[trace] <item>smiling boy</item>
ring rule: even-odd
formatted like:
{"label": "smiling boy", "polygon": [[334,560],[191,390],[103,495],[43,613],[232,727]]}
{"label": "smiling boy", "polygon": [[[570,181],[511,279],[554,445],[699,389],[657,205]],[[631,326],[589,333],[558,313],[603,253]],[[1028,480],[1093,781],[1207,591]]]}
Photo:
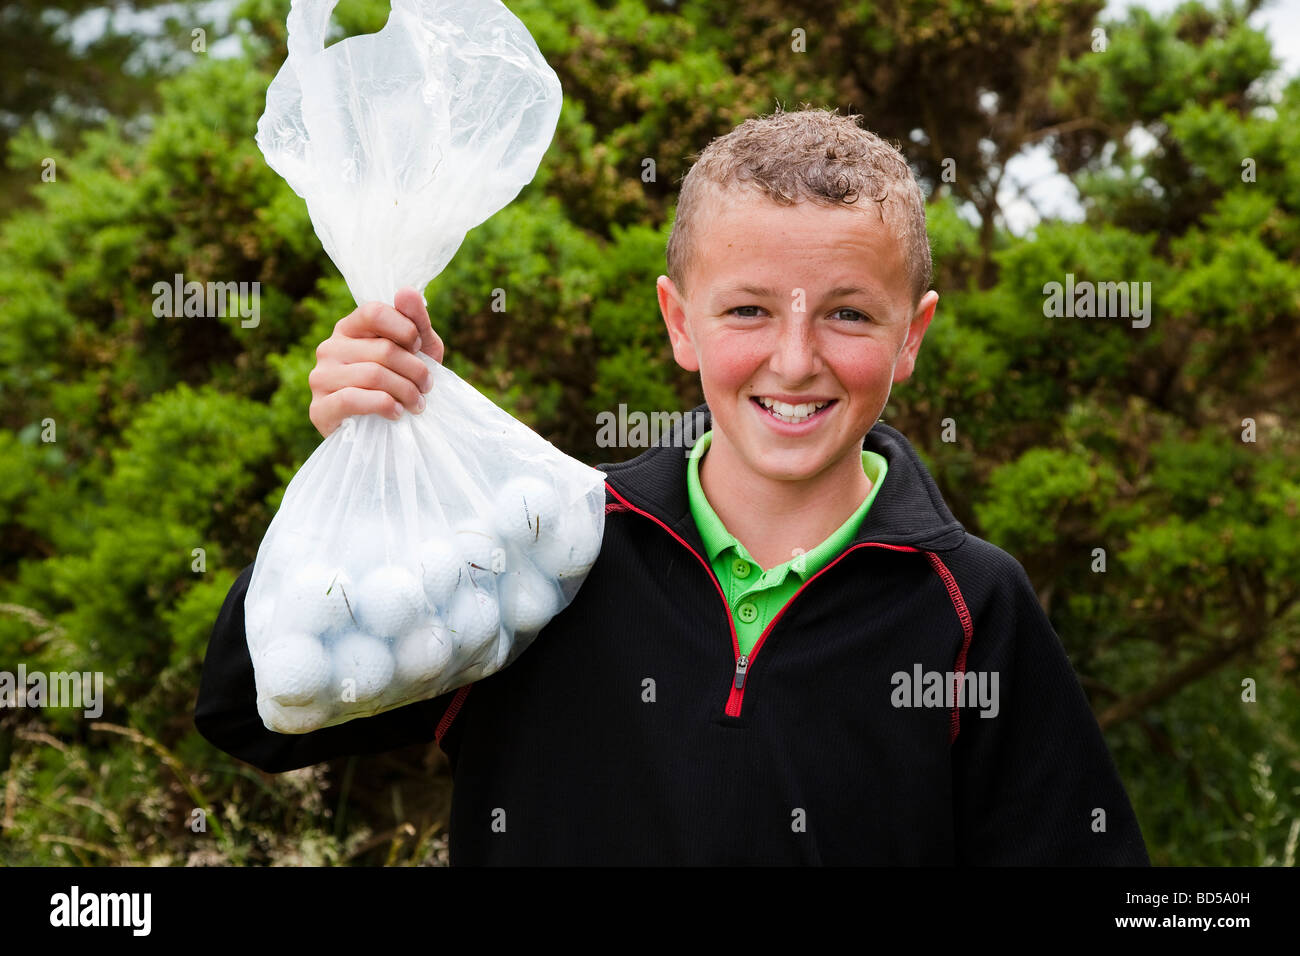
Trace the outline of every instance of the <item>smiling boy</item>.
{"label": "smiling boy", "polygon": [[760,566],[771,567],[822,541],[864,502],[872,487],[861,459],[863,438],[880,417],[894,383],[908,378],[939,298],[924,288],[929,282],[929,258],[909,264],[891,232],[874,206],[800,204],[782,207],[755,190],[732,187],[730,194],[704,179],[707,194],[699,197],[702,234],[691,254],[669,245],[670,271],[682,270],[681,285],[665,275],[658,279],[659,301],[678,364],[699,373],[715,431],[699,469],[701,486],[723,524],[745,543]]}
{"label": "smiling boy", "polygon": [[[233,587],[213,632],[196,713],[198,728],[216,745],[268,771],[286,770],[337,756],[437,739],[455,775],[449,852],[453,864],[1145,864],[1147,857],[1137,822],[1080,685],[1018,562],[960,527],[906,438],[878,421],[893,384],[907,380],[936,307],[921,193],[901,154],[847,118],[807,109],[748,121],[709,145],[684,181],[658,298],[677,363],[701,375],[706,431],[687,452],[684,434],[627,462],[607,466],[607,520],[601,555],[575,599],[507,669],[441,697],[296,737],[268,732],[258,717],[242,623],[250,565]],[[418,294],[403,291],[392,308],[368,303],[340,322],[313,372],[312,420],[327,435],[349,414],[418,412],[429,385],[415,350],[443,357]]]}

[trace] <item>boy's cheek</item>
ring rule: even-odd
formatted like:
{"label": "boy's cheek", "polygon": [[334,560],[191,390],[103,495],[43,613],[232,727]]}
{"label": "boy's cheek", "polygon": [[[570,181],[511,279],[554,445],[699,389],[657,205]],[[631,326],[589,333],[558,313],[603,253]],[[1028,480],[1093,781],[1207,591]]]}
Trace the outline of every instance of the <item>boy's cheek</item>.
{"label": "boy's cheek", "polygon": [[762,366],[762,352],[745,348],[745,343],[732,338],[714,343],[705,349],[698,367],[704,385],[720,390],[739,390],[749,383]]}

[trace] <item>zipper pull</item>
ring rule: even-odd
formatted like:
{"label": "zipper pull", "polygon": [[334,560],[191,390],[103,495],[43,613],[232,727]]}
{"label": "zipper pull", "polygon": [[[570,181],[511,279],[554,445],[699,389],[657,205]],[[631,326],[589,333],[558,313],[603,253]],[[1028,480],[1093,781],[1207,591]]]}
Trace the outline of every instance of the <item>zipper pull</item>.
{"label": "zipper pull", "polygon": [[749,660],[746,655],[742,655],[737,659],[736,666],[734,686],[738,690],[743,689],[745,677],[749,664]]}

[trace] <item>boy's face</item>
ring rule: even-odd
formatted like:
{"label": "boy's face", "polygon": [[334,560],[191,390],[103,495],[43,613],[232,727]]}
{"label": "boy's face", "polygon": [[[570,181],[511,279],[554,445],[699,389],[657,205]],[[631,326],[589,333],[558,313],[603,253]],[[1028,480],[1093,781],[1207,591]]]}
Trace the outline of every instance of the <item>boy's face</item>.
{"label": "boy's face", "polygon": [[[929,291],[913,312],[901,248],[874,202],[855,207],[829,207],[806,202],[784,207],[749,191],[715,192],[697,231],[696,257],[689,267],[689,298],[684,300],[668,276],[658,277],[658,297],[678,364],[690,371],[698,371],[713,420],[713,449],[754,476],[783,481],[801,481],[821,477],[830,469],[861,469],[861,442],[882,413],[893,383],[907,380],[938,300],[937,292]],[[773,413],[772,402],[786,403]]]}

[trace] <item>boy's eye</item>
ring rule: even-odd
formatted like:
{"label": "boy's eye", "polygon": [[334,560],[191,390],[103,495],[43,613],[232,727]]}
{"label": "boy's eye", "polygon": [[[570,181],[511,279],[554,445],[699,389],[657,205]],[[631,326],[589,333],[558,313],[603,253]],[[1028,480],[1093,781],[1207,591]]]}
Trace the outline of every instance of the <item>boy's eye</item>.
{"label": "boy's eye", "polygon": [[871,321],[871,318],[858,310],[846,307],[838,310],[832,315],[839,315],[842,313],[847,313],[847,320],[852,322],[865,321]]}
{"label": "boy's eye", "polygon": [[[845,307],[834,311],[831,316],[843,316],[844,320],[851,322],[869,322],[873,321],[871,317],[853,308]],[[745,310],[751,310],[755,312],[763,312],[762,307],[756,306],[739,306],[729,310],[727,314],[735,314],[741,317],[757,317],[757,315],[745,314]]]}

